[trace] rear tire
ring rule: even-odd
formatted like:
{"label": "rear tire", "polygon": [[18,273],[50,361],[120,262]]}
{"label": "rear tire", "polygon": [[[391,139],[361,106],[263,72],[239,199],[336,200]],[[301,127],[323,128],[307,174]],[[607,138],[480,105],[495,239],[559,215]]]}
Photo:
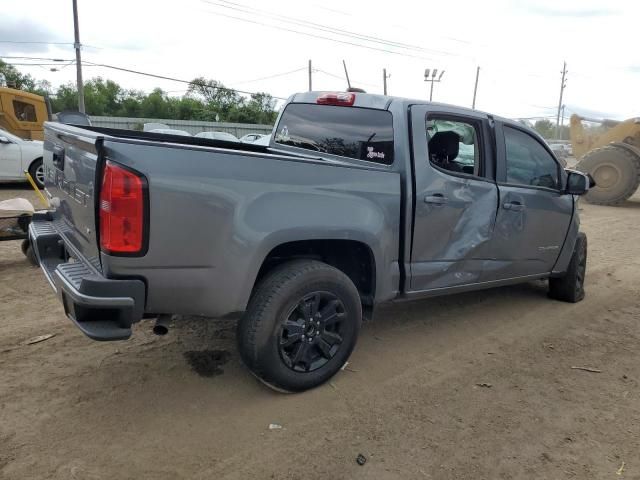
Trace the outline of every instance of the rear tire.
{"label": "rear tire", "polygon": [[35,182],[40,189],[44,189],[44,173],[43,162],[42,158],[33,161],[29,168],[28,172]]}
{"label": "rear tire", "polygon": [[242,360],[257,378],[273,389],[286,392],[300,392],[320,385],[333,376],[347,361],[356,343],[362,319],[362,308],[359,294],[353,282],[340,270],[318,261],[308,260],[294,260],[279,266],[265,276],[255,289],[245,314],[238,324],[237,340]]}
{"label": "rear tire", "polygon": [[585,234],[580,232],[576,241],[573,254],[570,261],[567,271],[564,276],[556,278],[549,278],[549,297],[566,302],[575,303],[580,301],[585,297],[584,282],[586,274],[587,248],[587,238]]}
{"label": "rear tire", "polygon": [[640,159],[624,148],[613,146],[600,147],[586,154],[576,167],[580,171],[591,174],[597,185],[590,189],[584,197],[589,203],[601,205],[617,205],[625,201],[634,194],[640,184]]}
{"label": "rear tire", "polygon": [[34,266],[38,266],[38,262],[32,247],[29,240],[27,239],[28,240],[23,240],[21,246],[21,250],[22,252],[30,263]]}

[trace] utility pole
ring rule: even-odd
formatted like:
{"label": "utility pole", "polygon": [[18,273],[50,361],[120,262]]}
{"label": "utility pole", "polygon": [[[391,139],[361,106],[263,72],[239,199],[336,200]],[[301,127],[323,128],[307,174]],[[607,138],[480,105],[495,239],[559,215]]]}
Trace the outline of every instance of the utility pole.
{"label": "utility pole", "polygon": [[387,80],[390,76],[391,75],[387,75],[387,71],[385,67],[383,70],[383,91],[384,95],[387,95],[388,90],[387,87]]}
{"label": "utility pole", "polygon": [[441,80],[445,72],[446,71],[442,70],[438,78],[436,78],[438,70],[434,68],[430,76],[430,69],[425,69],[425,76],[424,80],[431,83],[430,88],[430,92],[429,101],[432,101],[433,93],[434,83],[438,83],[442,81]]}
{"label": "utility pole", "polygon": [[351,88],[351,85],[349,77],[345,60],[343,60],[343,65],[347,82],[348,86],[348,88]]}
{"label": "utility pole", "polygon": [[308,85],[309,91],[312,91],[312,61],[313,60],[309,59],[308,64]]}
{"label": "utility pole", "polygon": [[567,72],[566,67],[566,60],[563,64],[562,77],[561,84],[559,101],[558,106],[556,124],[556,139],[559,139],[560,131],[560,118],[562,106],[564,89],[566,88],[566,76]]}
{"label": "utility pole", "polygon": [[565,112],[565,105],[563,104],[561,108],[560,125],[560,132],[559,139],[562,139],[560,138],[563,134],[563,127]]}
{"label": "utility pole", "polygon": [[477,92],[478,87],[478,83],[480,70],[480,66],[477,67],[475,82],[473,97],[472,105],[472,109],[475,109]]}
{"label": "utility pole", "polygon": [[78,103],[78,109],[80,113],[85,113],[84,90],[82,73],[81,52],[80,53],[81,47],[79,35],[79,28],[78,17],[77,0],[72,0],[73,4],[74,30],[74,44],[76,56],[77,83]]}

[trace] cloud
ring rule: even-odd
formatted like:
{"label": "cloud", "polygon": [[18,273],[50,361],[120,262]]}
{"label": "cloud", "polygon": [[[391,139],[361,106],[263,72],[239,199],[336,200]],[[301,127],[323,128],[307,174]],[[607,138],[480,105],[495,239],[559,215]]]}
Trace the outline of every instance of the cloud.
{"label": "cloud", "polygon": [[602,8],[569,9],[564,9],[540,7],[534,7],[529,10],[530,13],[545,16],[578,18],[587,18],[608,16],[617,15],[620,13],[618,10]]}
{"label": "cloud", "polygon": [[73,42],[73,38],[63,37],[57,32],[48,28],[46,24],[36,22],[27,18],[10,18],[3,18],[0,24],[0,55],[6,55],[18,53],[29,54],[45,54],[50,51],[52,43]]}

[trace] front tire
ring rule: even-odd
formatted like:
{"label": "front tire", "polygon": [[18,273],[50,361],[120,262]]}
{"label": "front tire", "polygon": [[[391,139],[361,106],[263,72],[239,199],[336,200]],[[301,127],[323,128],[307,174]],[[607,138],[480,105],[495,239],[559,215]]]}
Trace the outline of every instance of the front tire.
{"label": "front tire", "polygon": [[266,275],[255,289],[245,314],[238,325],[238,344],[242,360],[259,379],[275,390],[289,392],[300,392],[320,385],[333,376],[346,362],[356,343],[362,319],[362,310],[359,293],[351,280],[340,270],[318,261],[308,260],[294,260],[281,265]]}
{"label": "front tire", "polygon": [[589,203],[600,205],[620,205],[634,194],[640,184],[640,159],[622,147],[606,146],[593,150],[585,155],[581,161],[576,165],[576,169],[589,174],[594,178],[596,185],[588,191],[584,197]]}
{"label": "front tire", "polygon": [[38,187],[38,188],[43,189],[44,187],[44,170],[42,157],[33,161],[28,170],[30,175],[33,179]]}
{"label": "front tire", "polygon": [[575,303],[580,301],[585,297],[584,283],[586,272],[587,250],[587,238],[585,234],[580,232],[576,241],[573,254],[566,273],[561,277],[549,279],[549,296],[555,299],[571,303]]}

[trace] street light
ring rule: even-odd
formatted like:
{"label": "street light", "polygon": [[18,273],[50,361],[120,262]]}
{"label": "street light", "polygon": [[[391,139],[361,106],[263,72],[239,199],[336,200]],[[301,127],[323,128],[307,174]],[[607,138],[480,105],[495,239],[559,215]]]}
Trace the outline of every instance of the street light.
{"label": "street light", "polygon": [[430,88],[430,95],[429,100],[432,101],[433,93],[433,89],[434,83],[438,83],[442,81],[441,80],[445,72],[443,69],[438,77],[438,69],[433,69],[432,71],[429,69],[425,69],[424,80],[431,83]]}

